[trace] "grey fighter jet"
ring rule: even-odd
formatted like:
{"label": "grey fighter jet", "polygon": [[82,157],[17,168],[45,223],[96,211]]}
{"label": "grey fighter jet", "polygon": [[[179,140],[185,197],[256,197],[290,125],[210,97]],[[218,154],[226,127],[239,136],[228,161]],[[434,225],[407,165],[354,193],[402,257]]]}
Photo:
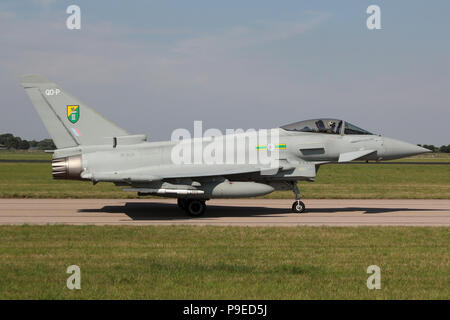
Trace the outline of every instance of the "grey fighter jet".
{"label": "grey fighter jet", "polygon": [[[229,198],[261,196],[277,190],[293,190],[296,198],[292,206],[294,212],[301,213],[305,211],[305,204],[301,201],[297,181],[314,181],[320,166],[328,163],[345,162],[356,160],[381,160],[394,159],[424,153],[429,150],[412,144],[373,134],[346,121],[337,119],[316,119],[297,122],[266,131],[258,130],[254,135],[265,138],[260,140],[236,133],[221,136],[187,139],[181,141],[148,142],[145,135],[132,135],[72,96],[57,85],[38,75],[28,75],[21,78],[21,82],[49,133],[57,147],[53,154],[52,171],[54,179],[67,179],[91,181],[95,184],[99,182],[111,182],[127,191],[137,192],[140,197],[152,195],[177,198],[179,207],[192,217],[202,216],[206,208],[205,201],[214,198]],[[182,145],[205,150],[214,142],[218,146],[223,146],[225,141],[234,141],[230,150],[244,154],[238,162],[233,154],[232,161],[220,161],[205,163],[197,161],[174,161],[174,155],[183,154],[187,149],[179,153],[173,151]],[[263,153],[271,159],[270,165],[250,159],[256,153],[258,157]],[[219,153],[217,147],[211,155]]]}

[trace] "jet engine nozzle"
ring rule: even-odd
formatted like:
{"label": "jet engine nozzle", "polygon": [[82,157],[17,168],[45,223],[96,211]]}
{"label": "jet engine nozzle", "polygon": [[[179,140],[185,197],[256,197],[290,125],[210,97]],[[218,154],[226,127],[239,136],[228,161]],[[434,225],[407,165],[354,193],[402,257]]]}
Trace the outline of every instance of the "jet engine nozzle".
{"label": "jet engine nozzle", "polygon": [[81,179],[80,175],[83,170],[82,163],[82,159],[81,155],[77,155],[79,156],[74,156],[61,158],[57,158],[52,160],[52,174],[54,179],[74,179],[76,180]]}

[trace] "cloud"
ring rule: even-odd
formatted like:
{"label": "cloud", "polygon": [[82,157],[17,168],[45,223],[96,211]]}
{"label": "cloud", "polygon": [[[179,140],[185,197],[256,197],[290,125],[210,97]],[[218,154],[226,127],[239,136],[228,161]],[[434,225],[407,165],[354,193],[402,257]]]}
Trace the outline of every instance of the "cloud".
{"label": "cloud", "polygon": [[[68,31],[62,21],[38,20],[23,19],[12,14],[4,13],[7,18],[0,21],[1,30],[13,29],[14,33],[0,33],[0,42],[5,49],[0,52],[0,66],[12,74],[44,71],[48,77],[65,78],[70,75],[71,80],[91,84],[124,83],[126,79],[117,75],[127,74],[160,90],[175,90],[183,88],[201,87],[213,78],[218,82],[246,79],[250,83],[258,82],[247,71],[252,68],[252,60],[257,61],[259,52],[251,49],[256,46],[270,45],[270,42],[282,40],[297,36],[313,28],[329,16],[323,14],[301,21],[286,22],[270,21],[257,22],[246,26],[234,26],[206,34],[195,34],[190,31],[174,28],[157,28],[145,30],[115,25],[111,23],[83,24],[81,31]],[[152,41],[151,36],[156,35],[177,35],[176,39],[161,45]],[[242,49],[253,51],[247,55],[242,55]],[[85,70],[91,71],[88,78]]]}
{"label": "cloud", "polygon": [[[280,101],[277,96],[292,86],[280,77],[268,77],[278,67],[270,61],[262,62],[269,66],[260,70],[259,63],[265,59],[254,46],[263,46],[271,42],[297,36],[311,29],[319,23],[318,19],[286,23],[274,21],[266,21],[240,26],[233,26],[214,32],[200,34],[178,28],[158,28],[143,30],[109,23],[83,24],[81,31],[68,31],[63,21],[27,19],[2,11],[4,19],[0,19],[0,30],[15,30],[0,33],[0,68],[5,71],[0,77],[0,86],[13,93],[17,88],[18,77],[23,74],[38,73],[65,86],[80,88],[79,92],[71,92],[115,121],[120,122],[132,132],[146,132],[148,126],[152,127],[151,137],[159,131],[159,137],[170,136],[169,128],[156,119],[169,117],[174,113],[200,119],[206,119],[225,112],[242,111],[241,104],[248,104],[247,109],[251,109],[258,97],[262,87],[271,87],[274,92],[273,99]],[[3,95],[0,99],[0,105],[24,105],[24,107],[11,109],[3,127],[18,127],[32,136],[40,136],[32,133],[35,125],[23,126],[21,114],[29,107],[25,102],[18,102],[14,95]],[[173,128],[187,126],[185,117],[171,119]],[[162,43],[153,41],[152,35],[164,35],[175,37]],[[149,115],[149,112],[159,116],[148,119],[144,117],[135,118],[135,114]],[[133,103],[133,113],[129,112],[126,107]],[[18,97],[24,101],[23,93],[16,91]],[[37,125],[42,135],[47,136],[42,127]],[[249,51],[248,55],[242,55],[242,48]],[[216,118],[212,125],[221,126]],[[216,108],[218,112],[213,112],[211,108]],[[20,134],[17,130],[9,129]]]}
{"label": "cloud", "polygon": [[[423,105],[436,104],[445,115],[446,104],[437,104],[449,97],[445,88],[449,67],[438,61],[426,71],[426,66],[414,65],[411,72],[396,72],[381,63],[398,59],[393,52],[387,60],[377,56],[346,48],[349,43],[355,47],[354,38],[342,39],[338,54],[324,41],[316,41],[321,34],[315,34],[320,26],[331,20],[332,15],[324,13],[311,13],[296,21],[260,20],[208,31],[196,31],[180,28],[138,28],[110,23],[83,23],[80,31],[68,31],[63,20],[25,18],[3,10],[0,14],[0,30],[12,30],[0,33],[0,86],[5,94],[0,95],[0,107],[9,109],[0,119],[0,128],[31,138],[47,137],[45,130],[31,110],[31,106],[17,81],[21,74],[39,73],[63,86],[74,95],[131,132],[148,134],[153,139],[167,139],[174,128],[189,126],[193,120],[206,120],[205,127],[228,128],[270,127],[307,118],[326,116],[345,118],[370,130],[380,130],[380,123],[387,124],[382,133],[403,139],[412,132],[407,127],[421,127],[421,122],[428,111]],[[431,138],[427,141],[419,129],[415,137],[417,143],[434,142]],[[427,130],[428,137],[438,137],[437,129],[432,132]],[[414,118],[403,122],[405,113]],[[442,116],[432,123],[438,123],[447,117]],[[376,70],[381,64],[385,71]]]}
{"label": "cloud", "polygon": [[198,36],[185,39],[179,42],[172,51],[176,53],[194,55],[201,54],[209,54],[246,48],[268,44],[272,42],[288,39],[302,34],[312,29],[331,16],[327,13],[321,13],[309,18],[304,21],[262,21],[247,25],[230,27],[218,32]]}

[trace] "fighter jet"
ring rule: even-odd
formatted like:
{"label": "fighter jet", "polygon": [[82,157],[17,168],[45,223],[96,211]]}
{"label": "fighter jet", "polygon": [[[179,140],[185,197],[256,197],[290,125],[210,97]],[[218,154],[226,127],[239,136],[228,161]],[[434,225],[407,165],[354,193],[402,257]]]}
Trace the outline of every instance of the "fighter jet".
{"label": "fighter jet", "polygon": [[[357,160],[384,160],[400,158],[424,153],[430,151],[418,146],[371,133],[344,120],[323,118],[296,122],[268,130],[256,130],[249,134],[240,132],[219,136],[152,142],[147,141],[146,135],[127,132],[72,96],[56,84],[38,75],[25,75],[20,81],[57,147],[53,154],[52,173],[54,179],[66,179],[113,183],[129,192],[136,192],[140,196],[158,196],[178,198],[178,207],[194,218],[204,215],[207,200],[214,198],[234,198],[262,196],[277,190],[292,190],[296,196],[291,210],[299,214],[305,211],[298,186],[299,181],[314,181],[320,166],[330,163],[339,163]],[[241,157],[233,155],[232,161],[215,161],[204,163],[204,152],[197,160],[195,150],[210,150],[213,143],[215,148],[209,155],[216,160],[222,149],[240,153]],[[188,161],[180,161],[180,155],[184,155]]]}

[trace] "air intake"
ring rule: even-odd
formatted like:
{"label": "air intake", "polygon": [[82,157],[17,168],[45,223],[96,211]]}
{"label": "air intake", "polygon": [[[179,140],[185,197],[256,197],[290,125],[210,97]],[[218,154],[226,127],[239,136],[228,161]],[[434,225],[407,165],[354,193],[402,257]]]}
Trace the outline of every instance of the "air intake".
{"label": "air intake", "polygon": [[82,166],[82,159],[80,154],[79,156],[75,156],[62,158],[57,158],[52,160],[52,174],[54,179],[74,179],[76,180],[81,179],[80,175],[83,169]]}

